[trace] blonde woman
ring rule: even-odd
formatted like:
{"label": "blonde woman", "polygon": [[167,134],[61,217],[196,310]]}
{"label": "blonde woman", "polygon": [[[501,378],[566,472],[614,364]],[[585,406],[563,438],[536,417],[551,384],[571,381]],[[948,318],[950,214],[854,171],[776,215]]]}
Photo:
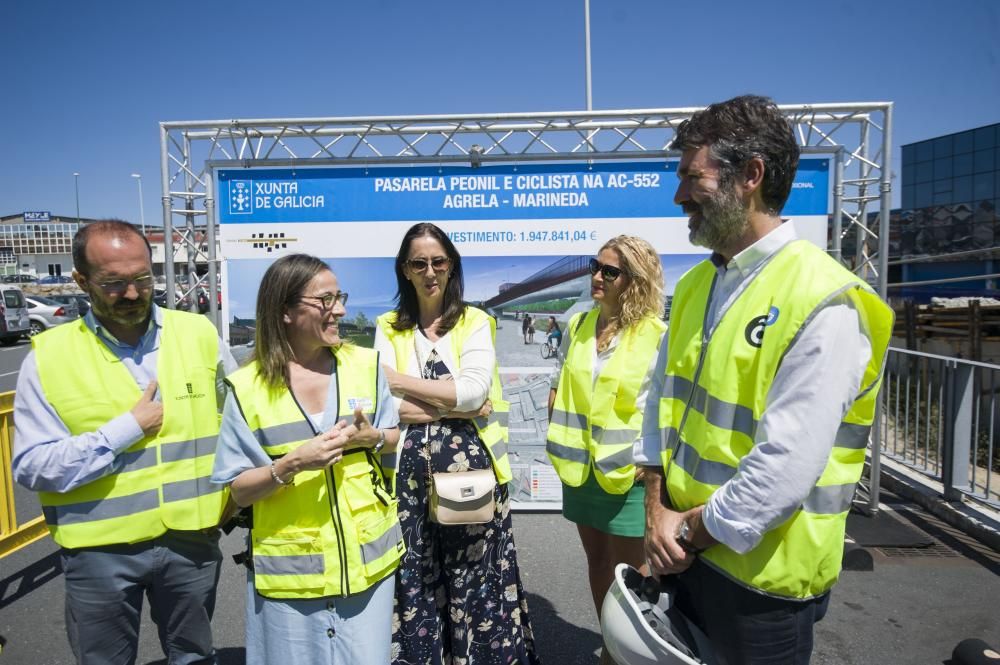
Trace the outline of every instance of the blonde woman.
{"label": "blonde woman", "polygon": [[662,265],[656,252],[646,240],[623,234],[608,241],[590,261],[592,310],[573,316],[565,328],[560,357],[565,359],[550,392],[547,451],[563,484],[563,515],[576,524],[587,559],[590,586],[598,616],[616,564],[623,561],[644,571],[644,490],[632,458],[633,443],[641,436],[643,414],[651,376],[667,328],[661,319],[664,305]]}

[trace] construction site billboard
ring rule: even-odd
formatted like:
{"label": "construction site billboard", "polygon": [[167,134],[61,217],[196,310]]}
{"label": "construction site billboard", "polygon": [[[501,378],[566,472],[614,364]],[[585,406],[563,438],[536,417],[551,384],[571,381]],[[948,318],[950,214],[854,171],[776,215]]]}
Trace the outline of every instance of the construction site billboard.
{"label": "construction site billboard", "polygon": [[[688,241],[687,217],[673,199],[677,183],[677,160],[624,161],[462,165],[407,165],[366,168],[336,166],[221,168],[215,170],[222,267],[224,337],[234,345],[252,338],[257,287],[270,262],[287,253],[305,252],[327,260],[350,299],[340,331],[357,344],[372,346],[376,316],[393,308],[397,288],[393,262],[405,231],[416,222],[433,222],[448,233],[462,257],[466,300],[489,311],[498,321],[496,347],[505,396],[510,402],[510,453],[515,475],[510,494],[520,507],[557,507],[561,500],[560,484],[544,452],[549,385],[559,365],[558,357],[544,358],[541,348],[551,316],[563,329],[571,314],[591,308],[587,262],[608,239],[623,233],[645,237],[662,256],[668,301],[678,278],[708,253]],[[826,249],[831,201],[829,159],[802,159],[783,217],[794,221],[798,235]],[[523,333],[526,320],[535,332],[529,344]]]}

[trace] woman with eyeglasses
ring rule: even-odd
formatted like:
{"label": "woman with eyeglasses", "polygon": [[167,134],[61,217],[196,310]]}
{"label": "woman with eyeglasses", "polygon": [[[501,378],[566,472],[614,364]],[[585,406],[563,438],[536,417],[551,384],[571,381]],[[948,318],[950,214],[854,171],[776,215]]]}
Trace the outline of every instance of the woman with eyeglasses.
{"label": "woman with eyeglasses", "polygon": [[[587,559],[589,584],[599,617],[603,601],[612,582],[616,564],[624,562],[644,571],[644,490],[639,469],[633,463],[632,446],[640,437],[649,384],[666,328],[662,320],[664,304],[664,281],[660,258],[647,240],[622,234],[604,243],[595,259],[590,259],[591,293],[595,306],[588,312],[575,314],[566,326],[560,356],[565,360],[550,390],[547,452],[563,484],[563,515],[576,524]],[[601,663],[612,662],[602,654]]]}
{"label": "woman with eyeglasses", "polygon": [[[401,665],[452,663],[537,663],[525,596],[521,585],[512,533],[507,483],[512,478],[506,452],[506,403],[502,399],[494,348],[495,320],[484,312],[464,303],[462,259],[446,234],[434,224],[420,223],[407,230],[395,261],[397,308],[377,318],[375,347],[379,352],[406,431],[398,451],[395,485],[399,499],[400,518],[407,548],[397,578],[392,638],[392,662]],[[466,471],[472,469],[492,469],[496,477],[493,518],[484,524],[446,526],[430,521],[428,485],[430,473]]]}
{"label": "woman with eyeglasses", "polygon": [[338,331],[348,298],[331,269],[319,258],[296,253],[276,260],[266,271],[259,288],[256,309],[256,341],[252,362],[226,378],[231,390],[225,403],[212,482],[229,484],[233,498],[240,507],[252,506],[252,524],[249,538],[246,625],[246,663],[264,665],[284,662],[311,665],[358,663],[383,665],[389,661],[394,575],[404,547],[395,501],[380,462],[380,453],[393,450],[399,439],[398,415],[375,351],[346,344]]}

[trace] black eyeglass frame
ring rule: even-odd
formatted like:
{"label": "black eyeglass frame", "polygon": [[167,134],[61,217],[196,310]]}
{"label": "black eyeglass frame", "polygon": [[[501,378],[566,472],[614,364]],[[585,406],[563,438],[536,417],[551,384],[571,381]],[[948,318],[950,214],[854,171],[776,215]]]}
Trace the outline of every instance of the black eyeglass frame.
{"label": "black eyeglass frame", "polygon": [[600,272],[603,280],[609,282],[613,282],[623,275],[628,273],[622,268],[600,263],[596,258],[590,258],[588,267],[591,275],[595,275]]}
{"label": "black eyeglass frame", "polygon": [[345,308],[349,297],[348,292],[338,292],[336,293],[329,293],[319,296],[308,296],[304,295],[299,298],[300,301],[307,300],[314,300],[318,301],[324,311],[332,309],[335,302],[340,302]]}

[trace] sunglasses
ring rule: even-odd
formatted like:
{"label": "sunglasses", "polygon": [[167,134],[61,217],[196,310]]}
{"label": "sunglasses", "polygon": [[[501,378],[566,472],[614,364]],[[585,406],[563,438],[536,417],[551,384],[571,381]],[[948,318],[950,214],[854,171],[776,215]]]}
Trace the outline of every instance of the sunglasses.
{"label": "sunglasses", "polygon": [[448,271],[451,261],[449,257],[435,257],[429,261],[425,259],[418,258],[406,260],[405,264],[412,272],[419,273],[424,273],[427,269],[429,265],[435,273],[442,273]]}
{"label": "sunglasses", "polygon": [[600,263],[600,262],[593,258],[589,259],[589,270],[591,275],[595,275],[600,272],[603,280],[610,282],[614,281],[625,272],[622,268],[617,267]]}

